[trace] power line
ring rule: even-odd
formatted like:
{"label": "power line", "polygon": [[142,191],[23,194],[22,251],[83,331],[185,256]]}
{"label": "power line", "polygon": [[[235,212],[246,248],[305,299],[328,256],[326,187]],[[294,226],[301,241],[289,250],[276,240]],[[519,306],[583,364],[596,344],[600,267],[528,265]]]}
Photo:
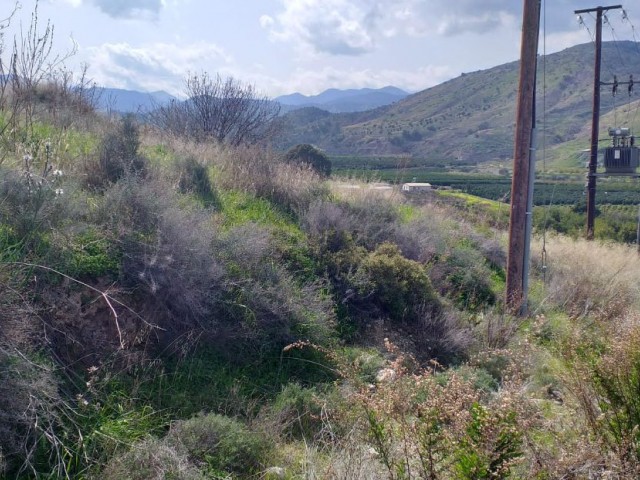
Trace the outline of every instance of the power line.
{"label": "power line", "polygon": [[[630,18],[627,10],[623,8],[622,11],[622,21],[625,22],[625,21],[630,25],[633,38],[633,44],[639,56],[640,54],[640,43],[636,34],[636,29],[633,23]],[[635,110],[632,123],[635,124],[640,108],[640,101],[636,101]],[[632,99],[629,99],[630,104]]]}
{"label": "power line", "polygon": [[603,23],[607,25],[609,27],[615,48],[620,59],[620,62],[623,68],[626,68],[626,63],[623,56],[622,55],[619,48],[618,41],[616,38],[616,35],[615,30],[611,24],[606,14],[604,14],[603,17]]}
{"label": "power line", "polygon": [[631,27],[632,33],[634,40],[634,45],[639,54],[640,54],[640,48],[638,40],[636,36],[636,32],[634,24],[633,24],[629,18],[628,12],[623,7],[622,12],[622,21],[627,21]]}

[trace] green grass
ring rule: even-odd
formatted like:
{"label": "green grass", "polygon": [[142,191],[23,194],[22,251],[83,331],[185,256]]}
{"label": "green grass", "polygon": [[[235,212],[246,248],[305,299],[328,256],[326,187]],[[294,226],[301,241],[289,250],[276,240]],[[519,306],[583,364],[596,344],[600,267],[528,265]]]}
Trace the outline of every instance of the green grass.
{"label": "green grass", "polygon": [[163,167],[169,166],[176,162],[177,158],[176,154],[168,147],[162,144],[155,144],[157,145],[145,146],[140,146],[139,153],[151,161],[151,162]]}
{"label": "green grass", "polygon": [[299,233],[299,228],[289,214],[284,212],[268,200],[262,198],[258,198],[247,193],[236,191],[223,191],[219,193],[223,226],[228,228],[241,225],[248,223],[255,223],[259,225],[272,227],[276,229]]}
{"label": "green grass", "polygon": [[[273,398],[281,391],[283,385],[294,381],[304,385],[313,385],[332,382],[336,377],[333,363],[317,350],[308,348],[269,352],[256,356],[249,352],[238,351],[236,358],[231,358],[214,347],[201,346],[185,357],[177,356],[170,357],[165,361],[163,369],[152,367],[138,372],[133,381],[137,383],[135,389],[143,403],[151,405],[158,411],[168,411],[179,418],[185,418],[202,411],[211,411],[236,415],[254,415],[261,405]],[[233,350],[232,346],[226,345],[225,350]]]}

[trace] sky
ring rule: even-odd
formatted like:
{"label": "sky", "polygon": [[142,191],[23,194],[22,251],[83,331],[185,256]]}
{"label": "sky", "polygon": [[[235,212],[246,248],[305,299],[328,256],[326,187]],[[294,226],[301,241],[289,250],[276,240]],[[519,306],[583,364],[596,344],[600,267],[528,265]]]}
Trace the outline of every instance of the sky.
{"label": "sky", "polygon": [[[330,88],[377,88],[393,85],[412,92],[421,90],[466,73],[499,65],[519,58],[523,0],[39,0],[37,20],[42,31],[50,20],[54,29],[53,52],[57,55],[76,50],[64,63],[69,70],[77,72],[85,65],[88,77],[99,86],[152,92],[162,90],[181,97],[187,76],[206,72],[211,75],[231,76],[256,88],[260,93],[271,97],[297,92],[312,96]],[[540,38],[540,52],[550,53],[578,44],[590,42],[595,31],[595,16],[583,15],[584,25],[578,23],[574,10],[599,6],[592,0],[543,0],[543,34]],[[603,40],[640,39],[640,1],[627,0],[625,7],[629,20],[623,20],[620,10],[610,10],[603,30]],[[19,0],[18,9],[9,22],[3,22],[4,61],[14,38],[27,30],[36,0]],[[0,20],[10,16],[14,0],[0,0]]]}

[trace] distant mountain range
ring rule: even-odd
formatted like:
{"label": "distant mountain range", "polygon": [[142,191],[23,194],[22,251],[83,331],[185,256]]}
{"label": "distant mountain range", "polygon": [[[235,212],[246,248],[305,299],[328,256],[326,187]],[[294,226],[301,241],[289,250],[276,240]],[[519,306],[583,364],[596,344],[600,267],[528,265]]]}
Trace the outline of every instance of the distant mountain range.
{"label": "distant mountain range", "polygon": [[336,89],[329,89],[317,95],[307,96],[297,93],[281,96],[273,99],[280,103],[284,111],[290,111],[302,108],[315,107],[333,113],[356,112],[369,110],[394,103],[408,96],[408,92],[393,86],[389,86],[378,89],[367,88],[342,90]]}
{"label": "distant mountain range", "polygon": [[[360,156],[393,155],[422,159],[429,165],[470,164],[510,159],[513,153],[514,129],[519,63],[515,61],[485,70],[462,74],[458,77],[431,88],[408,96],[392,104],[363,112],[330,113],[318,107],[307,107],[284,114],[286,127],[278,146],[283,150],[300,143],[311,143],[334,155],[355,155]],[[579,151],[589,147],[593,81],[593,44],[582,44],[539,58],[538,75],[538,132],[545,130],[544,143],[550,158],[579,165],[582,159]],[[611,87],[602,87],[601,104],[601,138],[607,138],[606,128],[610,126],[630,126],[640,135],[640,81],[634,93],[628,97],[626,86],[620,88],[615,99],[611,93]],[[614,73],[623,82],[631,75],[640,80],[640,43],[620,41],[602,43],[602,82],[612,82]],[[301,99],[295,95],[293,101]]]}
{"label": "distant mountain range", "polygon": [[[368,110],[393,103],[406,97],[408,93],[396,87],[389,86],[379,89],[372,89],[368,88],[343,90],[335,89],[329,89],[316,96],[307,96],[297,93],[277,97],[274,101],[280,103],[283,113],[302,108],[316,107],[332,113],[345,112],[355,112]],[[143,92],[123,89],[100,87],[92,87],[89,92],[96,99],[98,109],[104,111],[111,111],[121,113],[135,113],[148,112],[158,105],[162,105],[178,99],[165,91]]]}
{"label": "distant mountain range", "polygon": [[142,113],[150,111],[160,105],[163,105],[178,99],[165,91],[147,92],[143,92],[123,89],[100,87],[90,87],[89,94],[96,100],[97,108],[102,111],[110,111],[120,113]]}

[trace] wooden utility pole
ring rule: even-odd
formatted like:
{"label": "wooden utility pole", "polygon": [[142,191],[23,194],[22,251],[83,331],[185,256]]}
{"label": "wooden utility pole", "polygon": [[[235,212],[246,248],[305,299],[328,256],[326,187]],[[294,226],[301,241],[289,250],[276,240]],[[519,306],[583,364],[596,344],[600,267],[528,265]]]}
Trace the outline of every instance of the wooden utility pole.
{"label": "wooden utility pole", "polygon": [[587,240],[592,240],[594,236],[595,204],[596,190],[599,126],[600,106],[600,92],[601,82],[600,78],[601,66],[602,24],[603,13],[608,10],[613,9],[620,9],[623,5],[612,5],[614,6],[598,7],[573,11],[577,15],[584,13],[589,13],[596,12],[595,56],[592,120],[591,145],[587,189],[587,215],[586,236]]}
{"label": "wooden utility pole", "polygon": [[541,0],[524,0],[520,69],[514,152],[509,233],[509,242],[506,278],[506,303],[507,311],[516,315],[522,315],[526,312],[524,285],[524,275],[528,274],[525,262],[526,254],[526,232],[527,202],[530,186],[530,178],[533,117],[535,99],[536,75]]}

